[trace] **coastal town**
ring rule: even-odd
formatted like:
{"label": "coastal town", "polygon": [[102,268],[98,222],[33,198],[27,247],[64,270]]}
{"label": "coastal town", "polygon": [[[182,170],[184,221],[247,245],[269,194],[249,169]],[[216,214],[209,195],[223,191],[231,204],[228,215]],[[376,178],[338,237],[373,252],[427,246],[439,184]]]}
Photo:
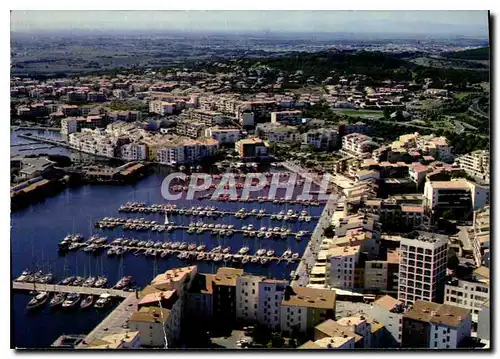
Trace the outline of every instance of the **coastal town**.
{"label": "coastal town", "polygon": [[[367,48],[357,51],[317,52],[298,55],[280,55],[275,58],[204,60],[159,68],[121,69],[64,76],[12,76],[10,83],[11,107],[11,172],[12,240],[26,235],[21,226],[38,207],[46,217],[57,207],[61,218],[46,244],[26,242],[13,248],[16,258],[32,256],[12,265],[12,287],[17,321],[28,311],[33,319],[49,311],[81,316],[93,310],[100,316],[74,331],[52,329],[43,347],[81,349],[263,349],[490,349],[490,228],[489,73],[483,70],[415,67],[394,52]],[[454,48],[452,52],[416,48],[449,59],[457,59],[481,48]],[[360,68],[366,62],[373,64],[370,72]],[[179,176],[167,184],[163,179],[174,174]]]}

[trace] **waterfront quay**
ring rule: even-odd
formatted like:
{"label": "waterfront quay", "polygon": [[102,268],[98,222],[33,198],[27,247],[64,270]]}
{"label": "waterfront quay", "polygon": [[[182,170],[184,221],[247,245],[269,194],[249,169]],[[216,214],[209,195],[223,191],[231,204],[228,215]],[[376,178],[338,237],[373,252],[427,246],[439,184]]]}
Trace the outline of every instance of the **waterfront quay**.
{"label": "waterfront quay", "polygon": [[127,295],[123,301],[105,318],[94,328],[76,348],[79,349],[84,349],[87,343],[91,343],[94,339],[101,338],[106,335],[118,334],[125,332],[128,328],[128,321],[134,312],[138,311],[139,296],[135,293],[127,292]]}
{"label": "waterfront quay", "polygon": [[94,295],[99,296],[103,294],[108,294],[114,297],[119,297],[124,298],[130,295],[130,291],[126,291],[122,290],[107,288],[86,287],[80,286],[58,285],[57,284],[33,283],[29,283],[13,281],[12,284],[12,289],[16,291],[34,291],[43,292],[66,293],[75,293],[87,295]]}

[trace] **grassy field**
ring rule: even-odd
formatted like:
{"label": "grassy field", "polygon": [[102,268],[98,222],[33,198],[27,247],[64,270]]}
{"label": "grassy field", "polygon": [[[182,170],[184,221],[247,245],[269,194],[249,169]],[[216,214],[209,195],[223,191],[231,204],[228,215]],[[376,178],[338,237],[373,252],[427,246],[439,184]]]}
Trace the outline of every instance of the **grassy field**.
{"label": "grassy field", "polygon": [[369,110],[365,110],[345,109],[335,109],[336,114],[337,113],[342,114],[354,117],[359,116],[378,116],[383,117],[383,111]]}
{"label": "grassy field", "polygon": [[459,100],[463,98],[472,93],[473,92],[458,92],[454,94],[454,97]]}

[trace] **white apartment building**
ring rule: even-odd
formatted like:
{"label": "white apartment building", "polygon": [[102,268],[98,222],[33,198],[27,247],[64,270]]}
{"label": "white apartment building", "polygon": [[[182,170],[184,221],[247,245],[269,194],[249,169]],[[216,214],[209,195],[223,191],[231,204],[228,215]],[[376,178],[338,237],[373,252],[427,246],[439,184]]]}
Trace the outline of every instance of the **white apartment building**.
{"label": "white apartment building", "polygon": [[474,271],[474,272],[471,280],[452,279],[445,286],[445,297],[444,304],[448,304],[467,309],[471,312],[472,321],[477,323],[478,319],[478,315],[482,307],[489,299],[489,269],[486,267],[480,267]]}
{"label": "white apartment building", "polygon": [[332,288],[347,289],[352,289],[354,286],[354,271],[357,264],[358,264],[360,252],[360,245],[354,246],[336,247],[332,248],[328,251],[329,261],[329,269],[327,266],[327,270],[329,273],[329,283]]}
{"label": "white apartment building", "polygon": [[441,300],[444,287],[444,279],[448,257],[448,237],[432,233],[422,232],[418,232],[417,238],[401,238],[398,295],[398,300],[405,304],[413,303],[417,300],[422,300],[434,302]]}
{"label": "white apartment building", "polygon": [[120,148],[120,154],[122,159],[132,161],[142,161],[147,159],[147,153],[148,155],[147,147],[145,144],[135,143],[130,143],[128,144],[122,145]]}
{"label": "white apartment building", "polygon": [[279,329],[281,324],[281,305],[283,298],[285,289],[288,284],[288,281],[282,280],[265,279],[259,282],[258,287],[258,309],[257,314],[258,322],[273,330]]}
{"label": "white apartment building", "polygon": [[173,113],[175,108],[175,103],[156,100],[157,101],[150,101],[149,104],[149,112],[158,114],[163,116],[168,115]]}
{"label": "white apartment building", "polygon": [[77,119],[73,117],[69,118],[65,118],[61,120],[61,134],[66,135],[68,135],[74,133],[78,131],[77,123]]}
{"label": "white apartment building", "polygon": [[352,327],[353,331],[357,334],[363,337],[364,341],[364,348],[371,348],[371,325],[364,316],[351,316],[349,317],[344,317],[336,321],[338,324],[344,326],[348,327]]}
{"label": "white apartment building", "polygon": [[337,146],[338,138],[338,134],[339,134],[337,129],[329,129],[323,128],[325,129],[313,129],[308,131],[307,133],[303,134],[302,143],[305,145],[311,145],[319,149],[326,149],[333,148]]}
{"label": "white apartment building", "polygon": [[489,183],[490,175],[490,155],[489,151],[483,150],[478,150],[471,153],[461,156],[455,160],[457,164],[469,175],[476,178]]}
{"label": "white apartment building", "polygon": [[385,295],[374,302],[370,315],[372,317],[378,322],[384,326],[390,335],[394,345],[399,346],[401,345],[402,335],[402,329],[404,310],[403,303],[398,300],[391,297],[392,296]]}
{"label": "white apartment building", "polygon": [[372,141],[371,137],[358,133],[352,133],[347,135],[343,136],[342,141],[342,152],[348,155],[351,155],[357,157],[370,157],[370,153],[374,148],[378,147],[378,144]]}
{"label": "white apartment building", "polygon": [[411,309],[404,314],[403,321],[402,346],[406,348],[450,349],[455,349],[459,347],[462,342],[471,336],[471,316],[468,310],[455,306],[425,301],[417,300],[413,305]]}
{"label": "white apartment building", "polygon": [[229,128],[211,127],[206,129],[205,130],[205,137],[209,137],[218,141],[222,144],[233,144],[238,141],[241,137],[241,133],[240,129],[236,128]]}
{"label": "white apartment building", "polygon": [[257,322],[259,309],[259,283],[266,277],[244,274],[236,279],[236,319],[244,322],[253,323]]}
{"label": "white apartment building", "polygon": [[477,210],[485,207],[489,202],[489,187],[474,184],[464,179],[457,179],[450,181],[430,181],[425,183],[424,190],[424,203],[427,208],[432,210],[441,209],[472,209]]}
{"label": "white apartment building", "polygon": [[257,124],[257,132],[259,137],[270,142],[300,142],[300,134],[296,127],[276,124],[270,123]]}

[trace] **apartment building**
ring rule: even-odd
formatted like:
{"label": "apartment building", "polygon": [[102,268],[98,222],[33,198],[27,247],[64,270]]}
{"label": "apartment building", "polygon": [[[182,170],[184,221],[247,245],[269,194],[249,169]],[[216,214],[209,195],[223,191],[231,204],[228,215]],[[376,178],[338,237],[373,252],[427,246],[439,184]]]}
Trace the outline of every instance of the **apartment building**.
{"label": "apartment building", "polygon": [[202,136],[204,133],[206,129],[206,127],[203,123],[194,121],[196,122],[185,120],[181,121],[179,121],[176,125],[176,133],[180,136],[184,136],[195,139]]}
{"label": "apartment building", "polygon": [[448,163],[452,162],[454,158],[452,151],[452,147],[450,146],[446,137],[435,137],[434,135],[422,136],[418,135],[415,139],[417,148],[421,150],[423,155],[432,156],[437,160],[442,161]]}
{"label": "apartment building", "polygon": [[205,137],[208,137],[216,140],[222,144],[233,144],[238,141],[241,137],[241,130],[237,128],[227,128],[215,127],[211,127],[206,129],[204,133]]}
{"label": "apartment building", "polygon": [[361,209],[362,213],[374,214],[379,216],[379,220],[382,224],[384,228],[400,227],[411,228],[415,228],[427,222],[427,218],[425,215],[425,209],[423,205],[411,204],[402,204],[392,199],[368,199],[361,202]]}
{"label": "apartment building", "polygon": [[89,116],[87,117],[71,117],[65,118],[61,120],[61,133],[64,135],[68,135],[72,133],[79,132],[84,128],[92,129],[99,128],[104,126],[104,122],[102,116]]}
{"label": "apartment building", "polygon": [[328,319],[335,319],[335,307],[336,303],[335,292],[327,289],[318,289],[303,287],[294,287],[288,286],[285,290],[281,306],[281,330],[287,333],[300,332],[309,332],[318,324]]}
{"label": "apartment building", "polygon": [[[314,341],[327,341],[332,338],[352,338],[348,340],[350,348],[369,348],[369,345],[365,345],[371,340],[367,339],[365,343],[365,338],[356,331],[356,329],[363,329],[362,331],[366,336],[366,329],[361,325],[365,325],[365,320],[358,317],[352,324],[348,324],[347,320],[342,322],[342,324],[332,319],[326,320],[315,326],[313,335]],[[359,319],[360,325],[356,325]]]}
{"label": "apartment building", "polygon": [[197,109],[193,109],[186,112],[186,115],[193,121],[199,122],[208,127],[212,127],[223,123],[225,117],[222,113],[214,111],[209,111]]}
{"label": "apartment building", "polygon": [[271,123],[277,124],[292,125],[300,125],[302,122],[302,112],[299,110],[292,110],[288,111],[285,111],[271,112]]}
{"label": "apartment building", "polygon": [[125,160],[132,161],[140,161],[147,160],[147,156],[148,152],[146,145],[141,143],[131,143],[120,146],[120,157]]}
{"label": "apartment building", "polygon": [[477,267],[485,264],[484,259],[486,250],[489,250],[490,234],[490,212],[489,205],[483,209],[474,212],[474,216],[473,220],[474,226],[474,230],[473,234],[469,236],[473,252],[474,259]]}
{"label": "apartment building", "polygon": [[229,268],[219,268],[212,283],[213,293],[213,308],[214,324],[224,328],[232,327],[236,321],[236,286],[237,280],[243,273],[243,269]]}
{"label": "apartment building", "polygon": [[264,140],[271,142],[287,142],[291,143],[296,142],[300,142],[300,134],[296,127],[270,123],[264,123],[262,124],[258,124],[256,129],[258,136]]}
{"label": "apartment building", "polygon": [[329,263],[327,270],[329,274],[329,283],[332,288],[347,289],[354,288],[355,284],[354,277],[354,273],[355,269],[358,264],[360,255],[360,245],[355,246],[335,247],[329,249],[328,253]]}
{"label": "apartment building", "polygon": [[285,290],[288,284],[289,283],[285,280],[264,279],[258,283],[258,293],[257,318],[259,323],[266,326],[272,330],[279,330],[281,323],[281,304],[283,300]]}
{"label": "apartment building", "polygon": [[402,336],[403,315],[404,315],[405,308],[402,302],[386,294],[385,296],[381,297],[374,302],[369,315],[374,318],[379,323],[383,324],[390,336],[390,340],[387,344],[392,347],[397,347],[401,346]]}
{"label": "apartment building", "polygon": [[335,229],[335,236],[333,239],[333,246],[351,246],[360,245],[360,251],[366,253],[368,259],[374,259],[378,258],[380,247],[380,232],[381,226],[377,218],[372,215],[356,214],[339,219],[337,226]]}
{"label": "apartment building", "polygon": [[378,148],[379,145],[372,140],[371,137],[358,133],[353,133],[343,136],[342,141],[342,147],[341,152],[345,155],[350,155],[356,157],[366,158],[370,157],[373,149]]}
{"label": "apartment building", "polygon": [[328,129],[324,128],[322,129],[313,129],[308,131],[307,133],[303,134],[302,143],[305,145],[311,145],[318,149],[328,150],[336,147],[338,143],[338,129]]}
{"label": "apartment building", "polygon": [[490,155],[489,151],[483,150],[478,150],[471,153],[461,156],[456,159],[456,163],[469,175],[481,181],[489,183],[490,177]]}
{"label": "apartment building", "polygon": [[401,238],[399,276],[398,299],[405,304],[413,303],[417,300],[423,300],[436,302],[442,300],[444,288],[444,277],[446,273],[446,268],[448,256],[448,237],[432,233],[422,232],[413,232],[411,238]]}
{"label": "apartment building", "polygon": [[236,279],[236,319],[246,323],[258,322],[259,302],[259,283],[265,279],[265,277],[252,275],[244,273]]}
{"label": "apartment building", "polygon": [[480,310],[478,315],[477,332],[477,337],[481,339],[489,342],[491,337],[491,325],[490,320],[491,316],[490,307],[490,302],[489,300],[483,304]]}
{"label": "apartment building", "polygon": [[467,212],[471,210],[477,210],[483,208],[488,205],[490,200],[489,195],[489,187],[477,185],[464,179],[457,179],[450,181],[430,181],[425,183],[424,190],[424,203],[427,208],[433,211],[442,211],[447,209],[454,210],[459,210]]}
{"label": "apartment building", "polygon": [[490,300],[489,289],[489,269],[486,267],[479,267],[474,271],[469,280],[460,279],[454,278],[447,282],[445,286],[445,293],[444,304],[448,304],[463,308],[470,310],[472,321],[477,323],[479,313],[484,303]]}
{"label": "apartment building", "polygon": [[176,109],[176,105],[175,103],[157,100],[153,101],[149,101],[149,112],[161,115],[162,116],[173,114]]}
{"label": "apartment building", "polygon": [[268,145],[263,141],[259,138],[253,138],[243,139],[236,142],[235,145],[235,149],[239,156],[243,159],[250,159],[268,158]]}
{"label": "apartment building", "polygon": [[417,300],[413,305],[411,309],[406,312],[403,317],[402,342],[402,348],[409,348],[444,349],[454,349],[459,348],[461,344],[471,336],[471,318],[469,310],[446,304],[440,304],[432,302]]}
{"label": "apartment building", "polygon": [[213,156],[217,151],[219,144],[217,140],[209,139],[196,140],[177,138],[167,142],[163,142],[162,144],[158,145],[156,157],[157,161],[163,164],[172,165],[192,163],[206,157]]}
{"label": "apartment building", "polygon": [[349,336],[345,336],[327,337],[314,341],[309,341],[297,348],[300,349],[308,349],[306,350],[313,349],[355,349],[355,339],[353,336]]}
{"label": "apartment building", "polygon": [[204,325],[209,323],[212,319],[213,315],[213,282],[216,274],[209,274],[197,273],[193,281],[191,286],[187,292],[186,309],[186,314],[188,318],[191,318],[191,321],[203,321]]}
{"label": "apartment building", "polygon": [[366,134],[368,133],[370,129],[368,125],[362,122],[358,122],[353,124],[345,123],[341,123],[339,126],[339,134],[343,136],[354,133],[362,134]]}

